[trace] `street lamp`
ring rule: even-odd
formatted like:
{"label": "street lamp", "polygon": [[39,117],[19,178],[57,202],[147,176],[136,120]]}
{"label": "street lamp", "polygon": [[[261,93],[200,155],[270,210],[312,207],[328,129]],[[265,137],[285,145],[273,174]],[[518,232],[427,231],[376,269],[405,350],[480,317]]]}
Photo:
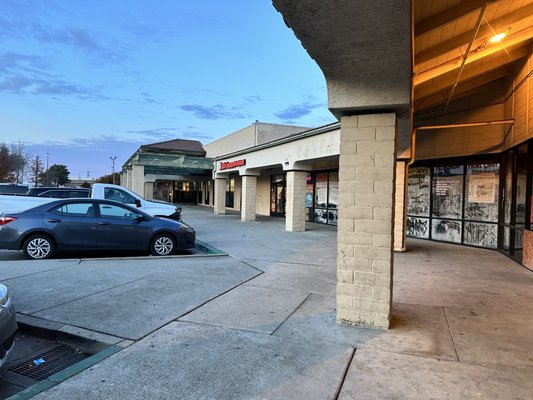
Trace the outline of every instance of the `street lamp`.
{"label": "street lamp", "polygon": [[46,182],[45,186],[49,186],[49,154],[47,151],[46,156]]}
{"label": "street lamp", "polygon": [[112,184],[115,184],[115,161],[117,158],[117,156],[110,156],[110,158],[112,161]]}

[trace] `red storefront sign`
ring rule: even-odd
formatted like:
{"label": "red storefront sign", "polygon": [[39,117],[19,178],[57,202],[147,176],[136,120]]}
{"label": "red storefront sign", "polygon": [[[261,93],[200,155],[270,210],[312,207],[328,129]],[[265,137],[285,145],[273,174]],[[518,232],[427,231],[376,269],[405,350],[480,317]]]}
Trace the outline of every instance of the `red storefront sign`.
{"label": "red storefront sign", "polygon": [[245,159],[241,159],[241,160],[232,161],[228,162],[221,162],[220,165],[220,170],[224,170],[242,166],[246,165],[246,161]]}

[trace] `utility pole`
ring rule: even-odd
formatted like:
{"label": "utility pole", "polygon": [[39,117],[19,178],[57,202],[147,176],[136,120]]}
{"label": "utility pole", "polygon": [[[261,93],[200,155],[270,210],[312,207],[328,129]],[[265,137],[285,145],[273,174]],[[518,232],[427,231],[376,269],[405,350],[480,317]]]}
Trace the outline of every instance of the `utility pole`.
{"label": "utility pole", "polygon": [[39,156],[37,155],[35,159],[35,177],[34,186],[37,186],[39,174]]}
{"label": "utility pole", "polygon": [[110,158],[112,161],[112,184],[115,184],[115,161],[117,158],[117,156],[110,156]]}
{"label": "utility pole", "polygon": [[46,181],[45,186],[49,186],[49,154],[47,151],[46,156]]}

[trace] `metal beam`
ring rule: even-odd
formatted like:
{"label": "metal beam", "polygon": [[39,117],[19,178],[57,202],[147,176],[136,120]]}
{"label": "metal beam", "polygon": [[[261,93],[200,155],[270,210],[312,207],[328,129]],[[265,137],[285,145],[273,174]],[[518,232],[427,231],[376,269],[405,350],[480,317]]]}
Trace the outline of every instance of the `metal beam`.
{"label": "metal beam", "polygon": [[[462,76],[462,81],[468,81],[482,75],[494,70],[501,69],[506,65],[526,56],[529,54],[529,50],[527,46],[524,46],[506,53],[495,55],[489,59],[484,60],[481,62],[473,64],[466,68]],[[442,91],[451,87],[453,80],[453,76],[451,72],[422,84],[421,84],[415,88],[415,101]]]}
{"label": "metal beam", "polygon": [[[467,65],[491,55],[520,44],[524,43],[533,38],[533,26],[531,26],[510,36],[503,43],[491,45],[480,51],[471,55],[464,64]],[[416,86],[435,78],[457,69],[461,67],[463,61],[463,57],[458,57],[454,59],[426,71],[416,74],[413,80],[413,84]]]}
{"label": "metal beam", "polygon": [[[487,38],[509,27],[518,22],[526,24],[533,25],[533,4],[530,4],[493,21],[490,24],[486,23],[481,26],[477,35],[477,39]],[[457,49],[467,44],[470,39],[473,35],[473,30],[471,30],[425,50],[415,55],[415,63],[420,64]]]}

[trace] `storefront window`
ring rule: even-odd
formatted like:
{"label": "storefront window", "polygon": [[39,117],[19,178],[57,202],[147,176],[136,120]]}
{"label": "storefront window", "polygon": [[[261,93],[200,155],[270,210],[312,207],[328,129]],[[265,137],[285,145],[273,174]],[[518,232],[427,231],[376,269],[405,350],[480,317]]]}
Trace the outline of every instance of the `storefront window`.
{"label": "storefront window", "polygon": [[407,236],[429,239],[429,221],[430,197],[430,188],[431,172],[429,167],[418,167],[409,169],[408,180],[407,228]]}
{"label": "storefront window", "polygon": [[466,182],[465,191],[465,214],[464,219],[469,221],[464,223],[464,243],[470,245],[488,248],[497,248],[498,197],[499,189],[499,164],[495,162],[472,162],[467,164]]}
{"label": "storefront window", "polygon": [[461,165],[453,165],[449,166],[443,166],[433,167],[432,198],[432,217],[438,217],[432,219],[431,226],[431,237],[436,240],[458,243],[461,243],[462,227],[462,216],[464,167]]}

